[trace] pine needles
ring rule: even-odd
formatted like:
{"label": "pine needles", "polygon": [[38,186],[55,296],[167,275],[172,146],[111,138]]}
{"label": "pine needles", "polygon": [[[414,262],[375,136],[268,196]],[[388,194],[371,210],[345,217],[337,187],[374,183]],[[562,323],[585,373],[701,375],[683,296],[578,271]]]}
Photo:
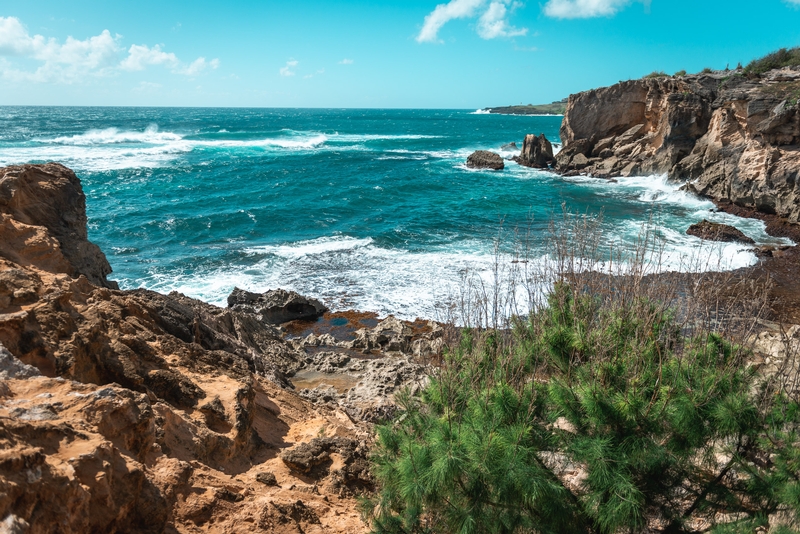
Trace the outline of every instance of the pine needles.
{"label": "pine needles", "polygon": [[601,257],[599,226],[592,220],[566,214],[567,224],[553,230],[554,269],[533,278],[553,280],[545,299],[511,320],[507,329],[491,325],[463,330],[420,397],[401,397],[402,415],[394,422],[379,428],[372,463],[381,491],[364,507],[376,533],[579,533],[731,531],[747,533],[764,524],[771,513],[800,514],[800,403],[784,386],[757,373],[746,345],[766,304],[765,287],[727,275],[653,277],[649,265],[660,249],[647,234],[633,255]]}

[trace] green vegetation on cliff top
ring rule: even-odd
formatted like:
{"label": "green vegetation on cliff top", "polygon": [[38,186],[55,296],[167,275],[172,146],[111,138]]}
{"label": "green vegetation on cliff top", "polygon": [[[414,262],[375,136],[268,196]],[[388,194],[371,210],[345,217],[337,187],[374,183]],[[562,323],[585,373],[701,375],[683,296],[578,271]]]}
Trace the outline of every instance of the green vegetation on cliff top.
{"label": "green vegetation on cliff top", "polygon": [[791,66],[800,66],[800,47],[796,47],[789,49],[783,48],[752,61],[744,69],[746,75],[759,75],[771,70]]}
{"label": "green vegetation on cliff top", "polygon": [[499,114],[528,115],[563,115],[566,110],[566,99],[560,101],[549,104],[545,104],[533,105],[534,104],[486,108],[490,113]]}

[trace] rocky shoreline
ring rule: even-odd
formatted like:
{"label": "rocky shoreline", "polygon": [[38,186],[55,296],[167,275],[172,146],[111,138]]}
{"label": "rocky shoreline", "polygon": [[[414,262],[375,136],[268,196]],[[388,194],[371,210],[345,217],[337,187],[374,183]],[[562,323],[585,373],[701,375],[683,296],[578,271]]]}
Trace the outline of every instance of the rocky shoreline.
{"label": "rocky shoreline", "polygon": [[[12,532],[90,532],[366,532],[356,496],[375,487],[367,460],[374,424],[391,418],[397,410],[395,395],[402,391],[419,392],[453,332],[434,322],[410,322],[358,312],[332,313],[316,300],[279,290],[258,294],[234,289],[224,309],[175,292],[165,295],[146,290],[123,291],[108,277],[112,270],[101,249],[87,240],[85,199],[78,176],[65,167],[52,163],[0,168],[0,528]],[[712,199],[721,211],[764,220],[768,233],[800,242],[798,176],[800,169],[800,113],[785,93],[800,81],[799,70],[781,69],[752,80],[737,72],[637,80],[569,97],[562,130],[563,149],[556,154],[545,136],[526,135],[517,163],[565,174],[589,174],[606,178],[660,172],[687,183],[686,189]],[[761,262],[734,275],[772,279],[775,323],[800,323],[800,281],[796,275],[800,246],[759,250]],[[503,160],[482,153],[471,161],[477,168],[503,168]],[[766,331],[758,338],[765,351],[777,343],[779,333]],[[701,238],[725,230],[705,225],[694,230]]]}
{"label": "rocky shoreline", "polygon": [[[391,317],[374,324],[345,320],[334,334],[310,332],[301,337],[290,334],[312,327],[325,311],[320,303],[282,290],[257,295],[235,289],[224,309],[175,293],[164,295],[145,290],[122,291],[106,277],[112,272],[102,252],[86,238],[85,198],[76,174],[59,164],[0,168],[0,495],[2,527],[13,532],[51,532],[54,524],[63,532],[203,532],[207,531],[294,532],[366,532],[355,496],[373,486],[366,457],[373,423],[394,414],[394,394],[403,388],[420,389],[427,375],[424,361],[441,348],[441,330],[434,324],[404,323]],[[346,395],[330,390],[344,374],[353,378]],[[304,374],[317,373],[306,390],[293,385]]]}

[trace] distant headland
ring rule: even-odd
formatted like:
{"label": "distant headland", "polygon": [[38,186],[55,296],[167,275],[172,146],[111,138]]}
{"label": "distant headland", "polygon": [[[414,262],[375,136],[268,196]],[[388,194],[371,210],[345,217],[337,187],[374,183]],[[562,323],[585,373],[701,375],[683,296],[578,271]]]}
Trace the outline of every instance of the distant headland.
{"label": "distant headland", "polygon": [[568,97],[548,104],[540,104],[516,105],[481,109],[484,113],[496,114],[519,115],[561,115],[565,114]]}

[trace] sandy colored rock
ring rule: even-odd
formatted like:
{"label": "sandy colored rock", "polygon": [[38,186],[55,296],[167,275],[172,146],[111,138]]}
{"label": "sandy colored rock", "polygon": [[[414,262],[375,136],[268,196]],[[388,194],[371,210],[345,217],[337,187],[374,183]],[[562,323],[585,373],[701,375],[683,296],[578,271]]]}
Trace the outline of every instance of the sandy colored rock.
{"label": "sandy colored rock", "polygon": [[741,71],[718,72],[672,78],[668,77],[634,80],[570,96],[561,130],[564,147],[556,157],[557,172],[570,175],[578,171],[601,177],[660,174],[667,174],[671,179],[689,181],[688,189],[698,194],[787,218],[794,223],[800,218],[800,149],[800,115],[797,101],[790,98],[800,81],[800,71],[787,68],[768,72],[759,78],[746,78]]}
{"label": "sandy colored rock", "polygon": [[[80,182],[65,167],[52,165],[0,168],[0,407],[0,529],[30,534],[104,532],[263,532],[290,533],[367,532],[354,496],[370,488],[346,459],[342,447],[331,453],[331,466],[310,485],[280,459],[281,452],[318,438],[334,437],[362,443],[370,437],[370,426],[354,421],[340,408],[315,404],[297,394],[286,377],[298,368],[304,356],[257,312],[215,307],[177,293],[163,295],[147,290],[119,291],[103,278],[109,271],[103,253],[86,240],[86,220]],[[275,484],[259,482],[265,472],[273,473]]]}
{"label": "sandy colored rock", "polygon": [[107,287],[116,287],[115,283],[108,281],[106,277],[111,273],[111,268],[104,255],[96,245],[88,241],[86,222],[85,198],[79,178],[69,169],[53,162],[43,165],[25,165],[0,168],[0,255],[23,265],[34,265],[38,268],[54,273],[63,272],[74,277],[83,275],[95,285]]}

